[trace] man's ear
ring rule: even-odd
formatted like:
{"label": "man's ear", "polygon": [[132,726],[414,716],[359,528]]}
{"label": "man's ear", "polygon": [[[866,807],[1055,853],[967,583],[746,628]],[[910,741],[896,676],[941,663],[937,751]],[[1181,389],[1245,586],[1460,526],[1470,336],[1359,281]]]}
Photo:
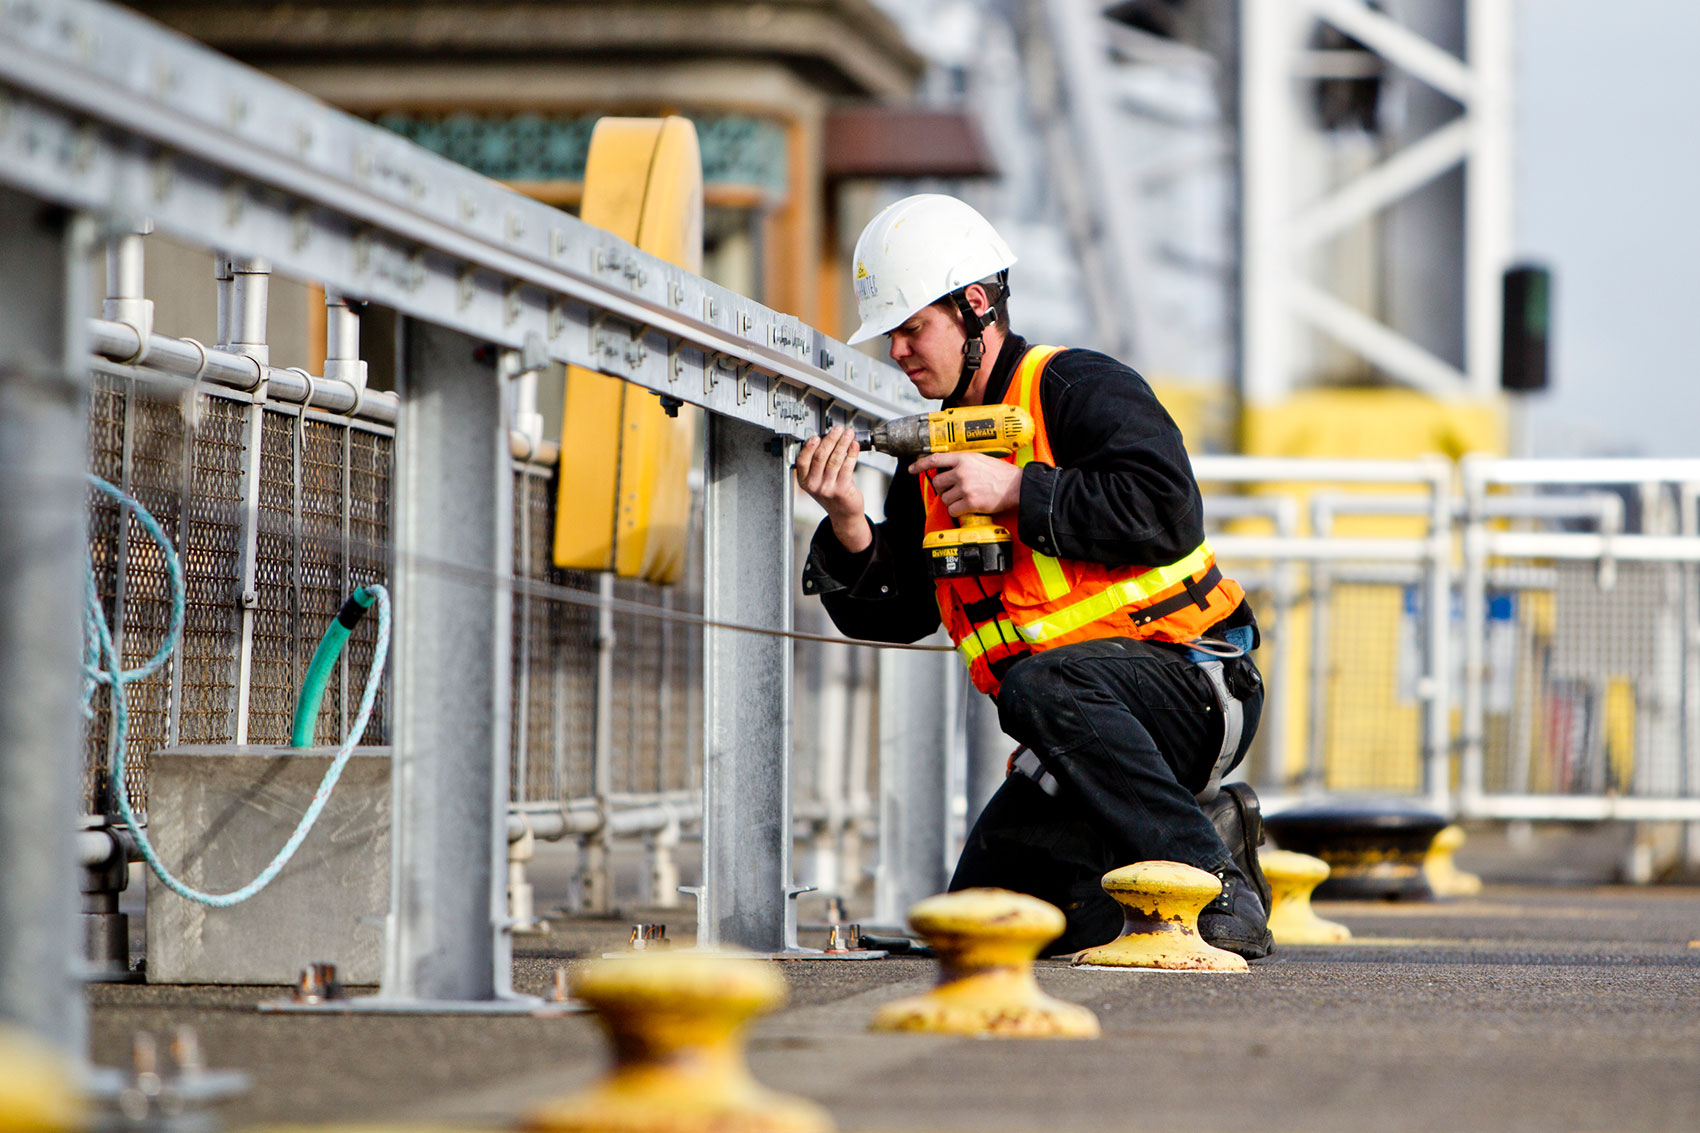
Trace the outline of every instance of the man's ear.
{"label": "man's ear", "polygon": [[976,283],[968,286],[965,290],[965,297],[971,308],[977,314],[985,314],[992,305],[987,291],[981,284]]}

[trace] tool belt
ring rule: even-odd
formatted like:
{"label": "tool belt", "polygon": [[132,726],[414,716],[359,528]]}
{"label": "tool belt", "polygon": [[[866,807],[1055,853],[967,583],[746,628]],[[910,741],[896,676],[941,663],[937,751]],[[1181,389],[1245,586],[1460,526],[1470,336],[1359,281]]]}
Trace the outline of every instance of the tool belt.
{"label": "tool belt", "polygon": [[[1217,638],[1200,638],[1188,644],[1188,656],[1202,671],[1214,692],[1223,723],[1222,742],[1205,787],[1194,795],[1200,804],[1212,802],[1219,793],[1222,779],[1233,764],[1242,742],[1244,730],[1244,711],[1242,703],[1229,688],[1224,672],[1223,661],[1243,656],[1249,651],[1253,641],[1253,630],[1249,625],[1221,631]],[[1059,793],[1060,783],[1053,774],[1044,768],[1038,756],[1024,745],[1013,753],[1007,767],[1007,774],[1026,777],[1053,798]]]}

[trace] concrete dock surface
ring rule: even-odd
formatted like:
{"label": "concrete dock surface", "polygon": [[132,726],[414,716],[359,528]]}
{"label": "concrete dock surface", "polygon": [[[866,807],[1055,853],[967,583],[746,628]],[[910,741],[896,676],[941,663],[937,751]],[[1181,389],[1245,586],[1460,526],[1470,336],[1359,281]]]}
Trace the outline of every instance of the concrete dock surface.
{"label": "concrete dock surface", "polygon": [[[749,1062],[760,1081],[827,1106],[843,1131],[975,1130],[1700,1129],[1700,887],[1489,885],[1480,897],[1421,904],[1318,903],[1318,912],[1353,929],[1350,945],[1284,948],[1241,975],[1073,970],[1063,961],[1041,961],[1038,977],[1046,991],[1097,1011],[1105,1033],[1095,1041],[987,1040],[868,1033],[876,1006],[931,985],[932,960],[785,962],[791,1003],[753,1028]],[[210,1066],[249,1071],[253,1089],[219,1111],[230,1128],[265,1123],[393,1122],[503,1128],[538,1103],[591,1081],[607,1063],[605,1047],[593,1017],[278,1015],[255,1010],[284,989],[99,985],[89,988],[96,1065],[125,1065],[133,1033],[195,1026]],[[669,937],[689,941],[691,927],[676,910],[626,910],[620,918],[557,918],[552,932],[516,944],[515,986],[547,997],[557,967],[624,946],[633,920],[670,920]]]}

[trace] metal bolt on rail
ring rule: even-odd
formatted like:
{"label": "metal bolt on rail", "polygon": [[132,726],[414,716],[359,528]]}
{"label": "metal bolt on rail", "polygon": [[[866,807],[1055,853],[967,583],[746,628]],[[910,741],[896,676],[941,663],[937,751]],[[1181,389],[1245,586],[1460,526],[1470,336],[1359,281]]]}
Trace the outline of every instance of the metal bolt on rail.
{"label": "metal bolt on rail", "polygon": [[304,1004],[315,1004],[345,998],[343,987],[338,979],[335,965],[327,962],[313,962],[302,969],[297,981],[294,1002]]}

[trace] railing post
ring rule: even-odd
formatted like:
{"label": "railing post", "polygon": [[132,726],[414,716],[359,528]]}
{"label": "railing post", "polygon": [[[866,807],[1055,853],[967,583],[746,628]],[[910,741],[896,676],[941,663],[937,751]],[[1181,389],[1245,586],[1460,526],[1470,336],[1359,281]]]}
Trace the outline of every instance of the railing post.
{"label": "railing post", "polygon": [[1430,555],[1423,571],[1428,590],[1425,604],[1428,608],[1427,639],[1424,650],[1429,687],[1422,692],[1425,706],[1424,735],[1425,786],[1429,804],[1447,816],[1456,813],[1451,787],[1451,685],[1453,662],[1451,654],[1453,582],[1452,464],[1442,458],[1434,459],[1429,477],[1430,507]]}
{"label": "railing post", "polygon": [[464,334],[405,318],[400,333],[401,420],[397,431],[392,895],[380,998],[392,1004],[510,999],[511,949],[505,890],[511,660],[512,460],[504,393],[492,352]]}
{"label": "railing post", "polygon": [[945,840],[948,755],[956,703],[951,677],[959,666],[954,656],[892,650],[879,657],[879,861],[875,878],[875,905],[873,923],[881,927],[904,927],[910,905],[943,891],[948,883]]}
{"label": "railing post", "polygon": [[84,220],[0,189],[0,247],[7,249],[0,272],[0,858],[7,872],[0,886],[0,1020],[33,1032],[80,1061],[86,1053],[86,1011],[79,976],[83,951],[78,916],[78,874],[74,843],[82,749],[79,654],[86,552],[87,375],[84,363],[90,227]]}
{"label": "railing post", "polygon": [[[784,637],[711,627],[705,629],[702,871],[698,943],[712,948],[729,944],[769,954],[795,948],[795,915],[792,903],[790,782],[792,642]],[[707,619],[788,632],[792,622],[792,481],[787,463],[768,430],[723,415],[709,416],[704,519],[704,608]]]}
{"label": "railing post", "polygon": [[1484,516],[1486,494],[1485,475],[1479,458],[1466,456],[1461,466],[1465,497],[1463,543],[1462,627],[1463,651],[1463,697],[1460,745],[1459,816],[1468,817],[1485,792],[1484,759],[1485,701],[1482,683],[1486,675],[1485,639],[1487,570],[1486,531]]}

